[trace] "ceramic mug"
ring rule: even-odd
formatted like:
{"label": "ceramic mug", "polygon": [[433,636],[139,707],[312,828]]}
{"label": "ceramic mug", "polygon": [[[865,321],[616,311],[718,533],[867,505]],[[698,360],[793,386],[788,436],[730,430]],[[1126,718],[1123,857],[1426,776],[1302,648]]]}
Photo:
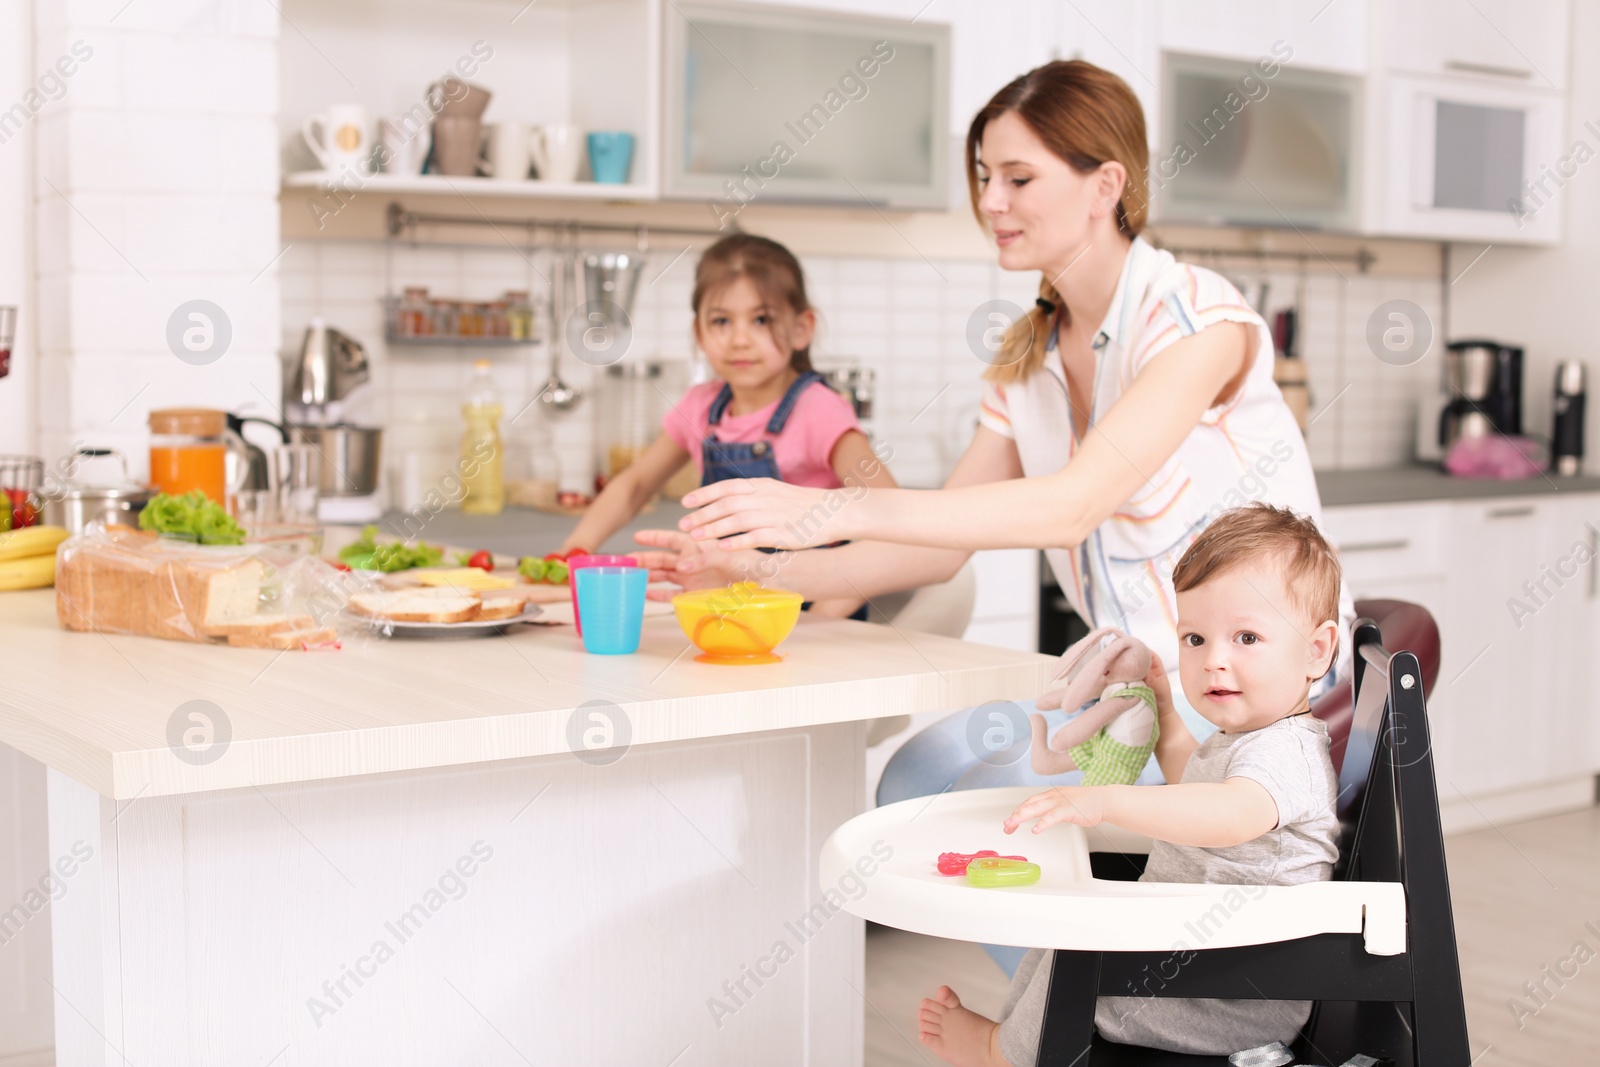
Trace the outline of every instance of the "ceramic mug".
{"label": "ceramic mug", "polygon": [[529,128],[521,122],[503,121],[487,126],[487,153],[483,165],[489,176],[501,180],[523,180],[527,178],[531,162],[531,136]]}
{"label": "ceramic mug", "polygon": [[448,176],[467,177],[476,175],[479,167],[482,129],[480,119],[459,116],[441,115],[434,119],[433,130],[434,158],[438,173]]}
{"label": "ceramic mug", "polygon": [[580,129],[566,124],[547,124],[534,130],[530,143],[531,154],[540,180],[555,182],[572,182],[577,180],[583,157],[583,138]]}
{"label": "ceramic mug", "polygon": [[602,131],[588,134],[587,142],[591,171],[594,182],[610,184],[624,184],[628,179],[634,145],[634,136],[630,133],[618,131]]}
{"label": "ceramic mug", "polygon": [[347,168],[361,174],[370,174],[371,137],[365,108],[359,105],[333,105],[324,112],[307,117],[302,126],[303,139],[326,171],[338,172]]}
{"label": "ceramic mug", "polygon": [[379,137],[383,147],[383,168],[386,173],[414,176],[421,173],[431,146],[431,134],[427,124],[418,125],[408,115],[395,118],[384,118],[379,120]]}

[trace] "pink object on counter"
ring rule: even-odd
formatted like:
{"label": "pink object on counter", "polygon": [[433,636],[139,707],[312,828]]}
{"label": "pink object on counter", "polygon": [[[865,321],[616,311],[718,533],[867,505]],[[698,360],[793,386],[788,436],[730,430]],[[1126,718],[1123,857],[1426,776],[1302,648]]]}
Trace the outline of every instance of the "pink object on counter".
{"label": "pink object on counter", "polygon": [[1541,444],[1527,437],[1491,435],[1482,437],[1462,437],[1453,444],[1444,460],[1445,471],[1456,476],[1500,480],[1517,480],[1535,477],[1543,472],[1548,463],[1541,457]]}
{"label": "pink object on counter", "polygon": [[635,557],[618,555],[580,555],[569,558],[566,562],[569,572],[568,578],[570,586],[575,626],[580,639],[582,635],[581,620],[579,616],[577,584],[572,572],[585,567],[638,567],[638,562]]}

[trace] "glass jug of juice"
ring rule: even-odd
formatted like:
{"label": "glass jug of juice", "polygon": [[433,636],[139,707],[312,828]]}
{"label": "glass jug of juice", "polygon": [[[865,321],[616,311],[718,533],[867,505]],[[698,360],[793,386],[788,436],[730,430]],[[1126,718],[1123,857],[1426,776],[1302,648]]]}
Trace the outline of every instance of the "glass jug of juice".
{"label": "glass jug of juice", "polygon": [[[151,410],[148,419],[150,434],[150,482],[156,490],[173,496],[199,490],[216,503],[226,506],[228,494],[238,492],[248,475],[249,464],[243,441],[226,427],[226,413],[219,410],[192,408]],[[234,455],[235,478],[228,478],[229,453]]]}

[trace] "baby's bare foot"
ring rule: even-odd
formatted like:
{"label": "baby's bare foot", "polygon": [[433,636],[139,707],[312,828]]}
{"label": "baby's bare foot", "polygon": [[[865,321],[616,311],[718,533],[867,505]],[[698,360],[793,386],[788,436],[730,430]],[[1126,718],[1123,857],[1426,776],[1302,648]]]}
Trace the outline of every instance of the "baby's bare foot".
{"label": "baby's bare foot", "polygon": [[941,986],[934,997],[922,999],[919,1014],[920,1041],[954,1067],[1010,1067],[999,1052],[997,1023],[962,1006],[958,996],[947,986]]}

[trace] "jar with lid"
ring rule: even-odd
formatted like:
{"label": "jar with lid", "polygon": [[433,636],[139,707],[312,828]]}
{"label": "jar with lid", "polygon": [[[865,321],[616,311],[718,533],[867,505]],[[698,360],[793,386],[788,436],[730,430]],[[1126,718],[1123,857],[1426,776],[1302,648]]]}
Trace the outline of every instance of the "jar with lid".
{"label": "jar with lid", "polygon": [[429,312],[428,291],[426,287],[405,287],[400,303],[397,324],[397,333],[403,337],[422,337],[432,333],[432,318]]}
{"label": "jar with lid", "polygon": [[[226,504],[228,494],[239,491],[249,474],[248,455],[243,440],[227,428],[225,411],[198,408],[173,408],[150,411],[148,418],[150,433],[150,481],[155,490],[177,496],[197,489],[218,504]],[[235,457],[235,476],[231,485],[228,473],[228,457],[231,452]]]}
{"label": "jar with lid", "polygon": [[659,434],[666,404],[660,386],[663,365],[656,361],[624,362],[607,367],[604,385],[605,401],[603,409],[612,414],[612,421],[601,429],[599,465],[607,479],[614,477],[640,457]]}

